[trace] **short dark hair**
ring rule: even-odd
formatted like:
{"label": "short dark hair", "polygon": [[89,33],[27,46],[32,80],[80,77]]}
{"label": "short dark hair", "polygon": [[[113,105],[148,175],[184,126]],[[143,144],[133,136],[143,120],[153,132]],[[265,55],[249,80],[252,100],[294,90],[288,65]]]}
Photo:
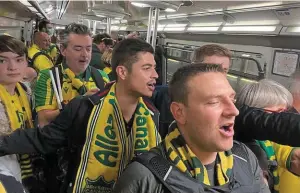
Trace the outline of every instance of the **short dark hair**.
{"label": "short dark hair", "polygon": [[130,73],[133,64],[138,61],[138,53],[143,52],[150,52],[148,53],[154,54],[154,52],[153,48],[150,44],[143,40],[139,39],[126,39],[121,41],[115,46],[113,50],[111,63],[112,69],[113,74],[117,77],[116,70],[117,66],[124,65],[129,71]]}
{"label": "short dark hair", "polygon": [[20,56],[26,56],[27,54],[27,48],[23,42],[13,37],[6,35],[0,35],[0,53],[7,52],[12,52],[19,55]]}
{"label": "short dark hair", "polygon": [[[103,34],[98,34],[93,37],[93,43],[97,44],[101,44],[99,43],[104,42],[105,44],[106,46],[108,42],[108,45],[113,45],[113,41],[111,37],[111,36],[106,33],[101,33]],[[107,39],[110,39],[110,41],[103,41]]]}
{"label": "short dark hair", "polygon": [[220,56],[224,56],[230,58],[231,58],[232,55],[230,50],[220,45],[216,44],[208,44],[203,46],[202,46],[199,48],[195,49],[194,53],[193,62],[195,63],[199,62],[203,62],[205,57],[207,56],[211,56],[215,55]]}
{"label": "short dark hair", "polygon": [[192,63],[194,64],[187,65],[180,68],[174,73],[171,80],[169,84],[169,93],[171,101],[172,102],[179,102],[185,104],[187,104],[187,97],[189,92],[187,84],[188,81],[192,78],[200,73],[213,72],[217,72],[224,73],[224,71],[221,65],[217,64],[197,63]]}
{"label": "short dark hair", "polygon": [[49,24],[50,24],[50,22],[46,20],[41,21],[38,25],[38,29],[39,31],[43,31],[43,28],[46,28],[46,25]]}
{"label": "short dark hair", "polygon": [[74,23],[70,23],[72,24],[67,25],[63,31],[62,29],[62,34],[60,34],[62,39],[61,39],[63,47],[66,48],[68,44],[68,39],[69,35],[73,33],[74,34],[82,35],[86,35],[91,36],[91,32],[89,28],[87,26],[80,24]]}

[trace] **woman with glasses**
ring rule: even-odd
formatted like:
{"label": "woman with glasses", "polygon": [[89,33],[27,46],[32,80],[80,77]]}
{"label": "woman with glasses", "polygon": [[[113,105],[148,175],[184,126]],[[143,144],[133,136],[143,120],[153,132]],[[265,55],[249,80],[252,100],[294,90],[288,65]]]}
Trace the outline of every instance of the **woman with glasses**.
{"label": "woman with glasses", "polygon": [[[265,141],[254,140],[250,142],[245,142],[248,147],[255,153],[258,159],[260,166],[263,170],[265,179],[268,183],[271,192],[292,193],[300,190],[300,179],[293,174],[299,175],[299,171],[297,162],[299,161],[300,149],[288,146],[281,145],[267,140]],[[290,92],[286,88],[275,81],[265,79],[256,83],[252,83],[244,86],[241,90],[237,100],[237,106],[247,105],[251,107],[262,108],[266,113],[284,112],[290,109],[293,103],[293,98]],[[294,185],[298,184],[299,187],[294,186],[290,188],[292,184]]]}

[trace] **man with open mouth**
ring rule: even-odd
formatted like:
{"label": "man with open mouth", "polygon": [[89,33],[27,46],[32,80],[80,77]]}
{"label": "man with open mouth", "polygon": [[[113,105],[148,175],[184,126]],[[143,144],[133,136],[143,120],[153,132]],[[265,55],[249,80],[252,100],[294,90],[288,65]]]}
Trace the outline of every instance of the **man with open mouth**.
{"label": "man with open mouth", "polygon": [[220,65],[214,64],[195,63],[180,68],[175,72],[169,85],[169,90],[171,102],[170,109],[175,120],[170,126],[168,133],[163,142],[148,152],[139,156],[128,166],[115,185],[115,193],[156,193],[179,192],[183,193],[198,192],[212,192],[219,193],[227,192],[238,193],[243,192],[252,193],[266,193],[270,192],[262,177],[262,172],[255,156],[245,145],[233,140],[234,131],[233,129],[235,118],[239,112],[235,106],[235,93],[224,75],[224,70]]}

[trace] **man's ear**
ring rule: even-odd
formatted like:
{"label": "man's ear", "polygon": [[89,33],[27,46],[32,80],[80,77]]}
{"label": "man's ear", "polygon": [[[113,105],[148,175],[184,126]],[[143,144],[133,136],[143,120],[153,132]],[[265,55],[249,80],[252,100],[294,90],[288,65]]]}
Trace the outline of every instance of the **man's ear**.
{"label": "man's ear", "polygon": [[176,102],[172,102],[170,106],[170,110],[173,116],[176,121],[177,122],[182,125],[184,125],[186,122],[186,117],[185,108],[184,104]]}
{"label": "man's ear", "polygon": [[121,65],[120,65],[116,67],[116,72],[119,79],[124,80],[125,80],[128,75],[128,71],[126,67]]}
{"label": "man's ear", "polygon": [[60,49],[62,55],[65,57],[66,55],[66,49],[64,45],[61,45],[60,47],[61,51]]}

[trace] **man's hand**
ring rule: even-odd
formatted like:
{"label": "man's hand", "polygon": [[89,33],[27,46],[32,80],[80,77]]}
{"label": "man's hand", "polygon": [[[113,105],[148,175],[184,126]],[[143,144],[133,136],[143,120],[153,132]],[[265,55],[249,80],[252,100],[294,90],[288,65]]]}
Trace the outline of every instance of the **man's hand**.
{"label": "man's hand", "polygon": [[94,89],[91,89],[84,94],[84,96],[89,96],[94,94],[98,92],[99,91],[101,90],[97,88],[92,88]]}
{"label": "man's hand", "polygon": [[299,176],[300,176],[300,148],[295,149],[292,153],[291,162],[291,169],[290,167],[291,172]]}

